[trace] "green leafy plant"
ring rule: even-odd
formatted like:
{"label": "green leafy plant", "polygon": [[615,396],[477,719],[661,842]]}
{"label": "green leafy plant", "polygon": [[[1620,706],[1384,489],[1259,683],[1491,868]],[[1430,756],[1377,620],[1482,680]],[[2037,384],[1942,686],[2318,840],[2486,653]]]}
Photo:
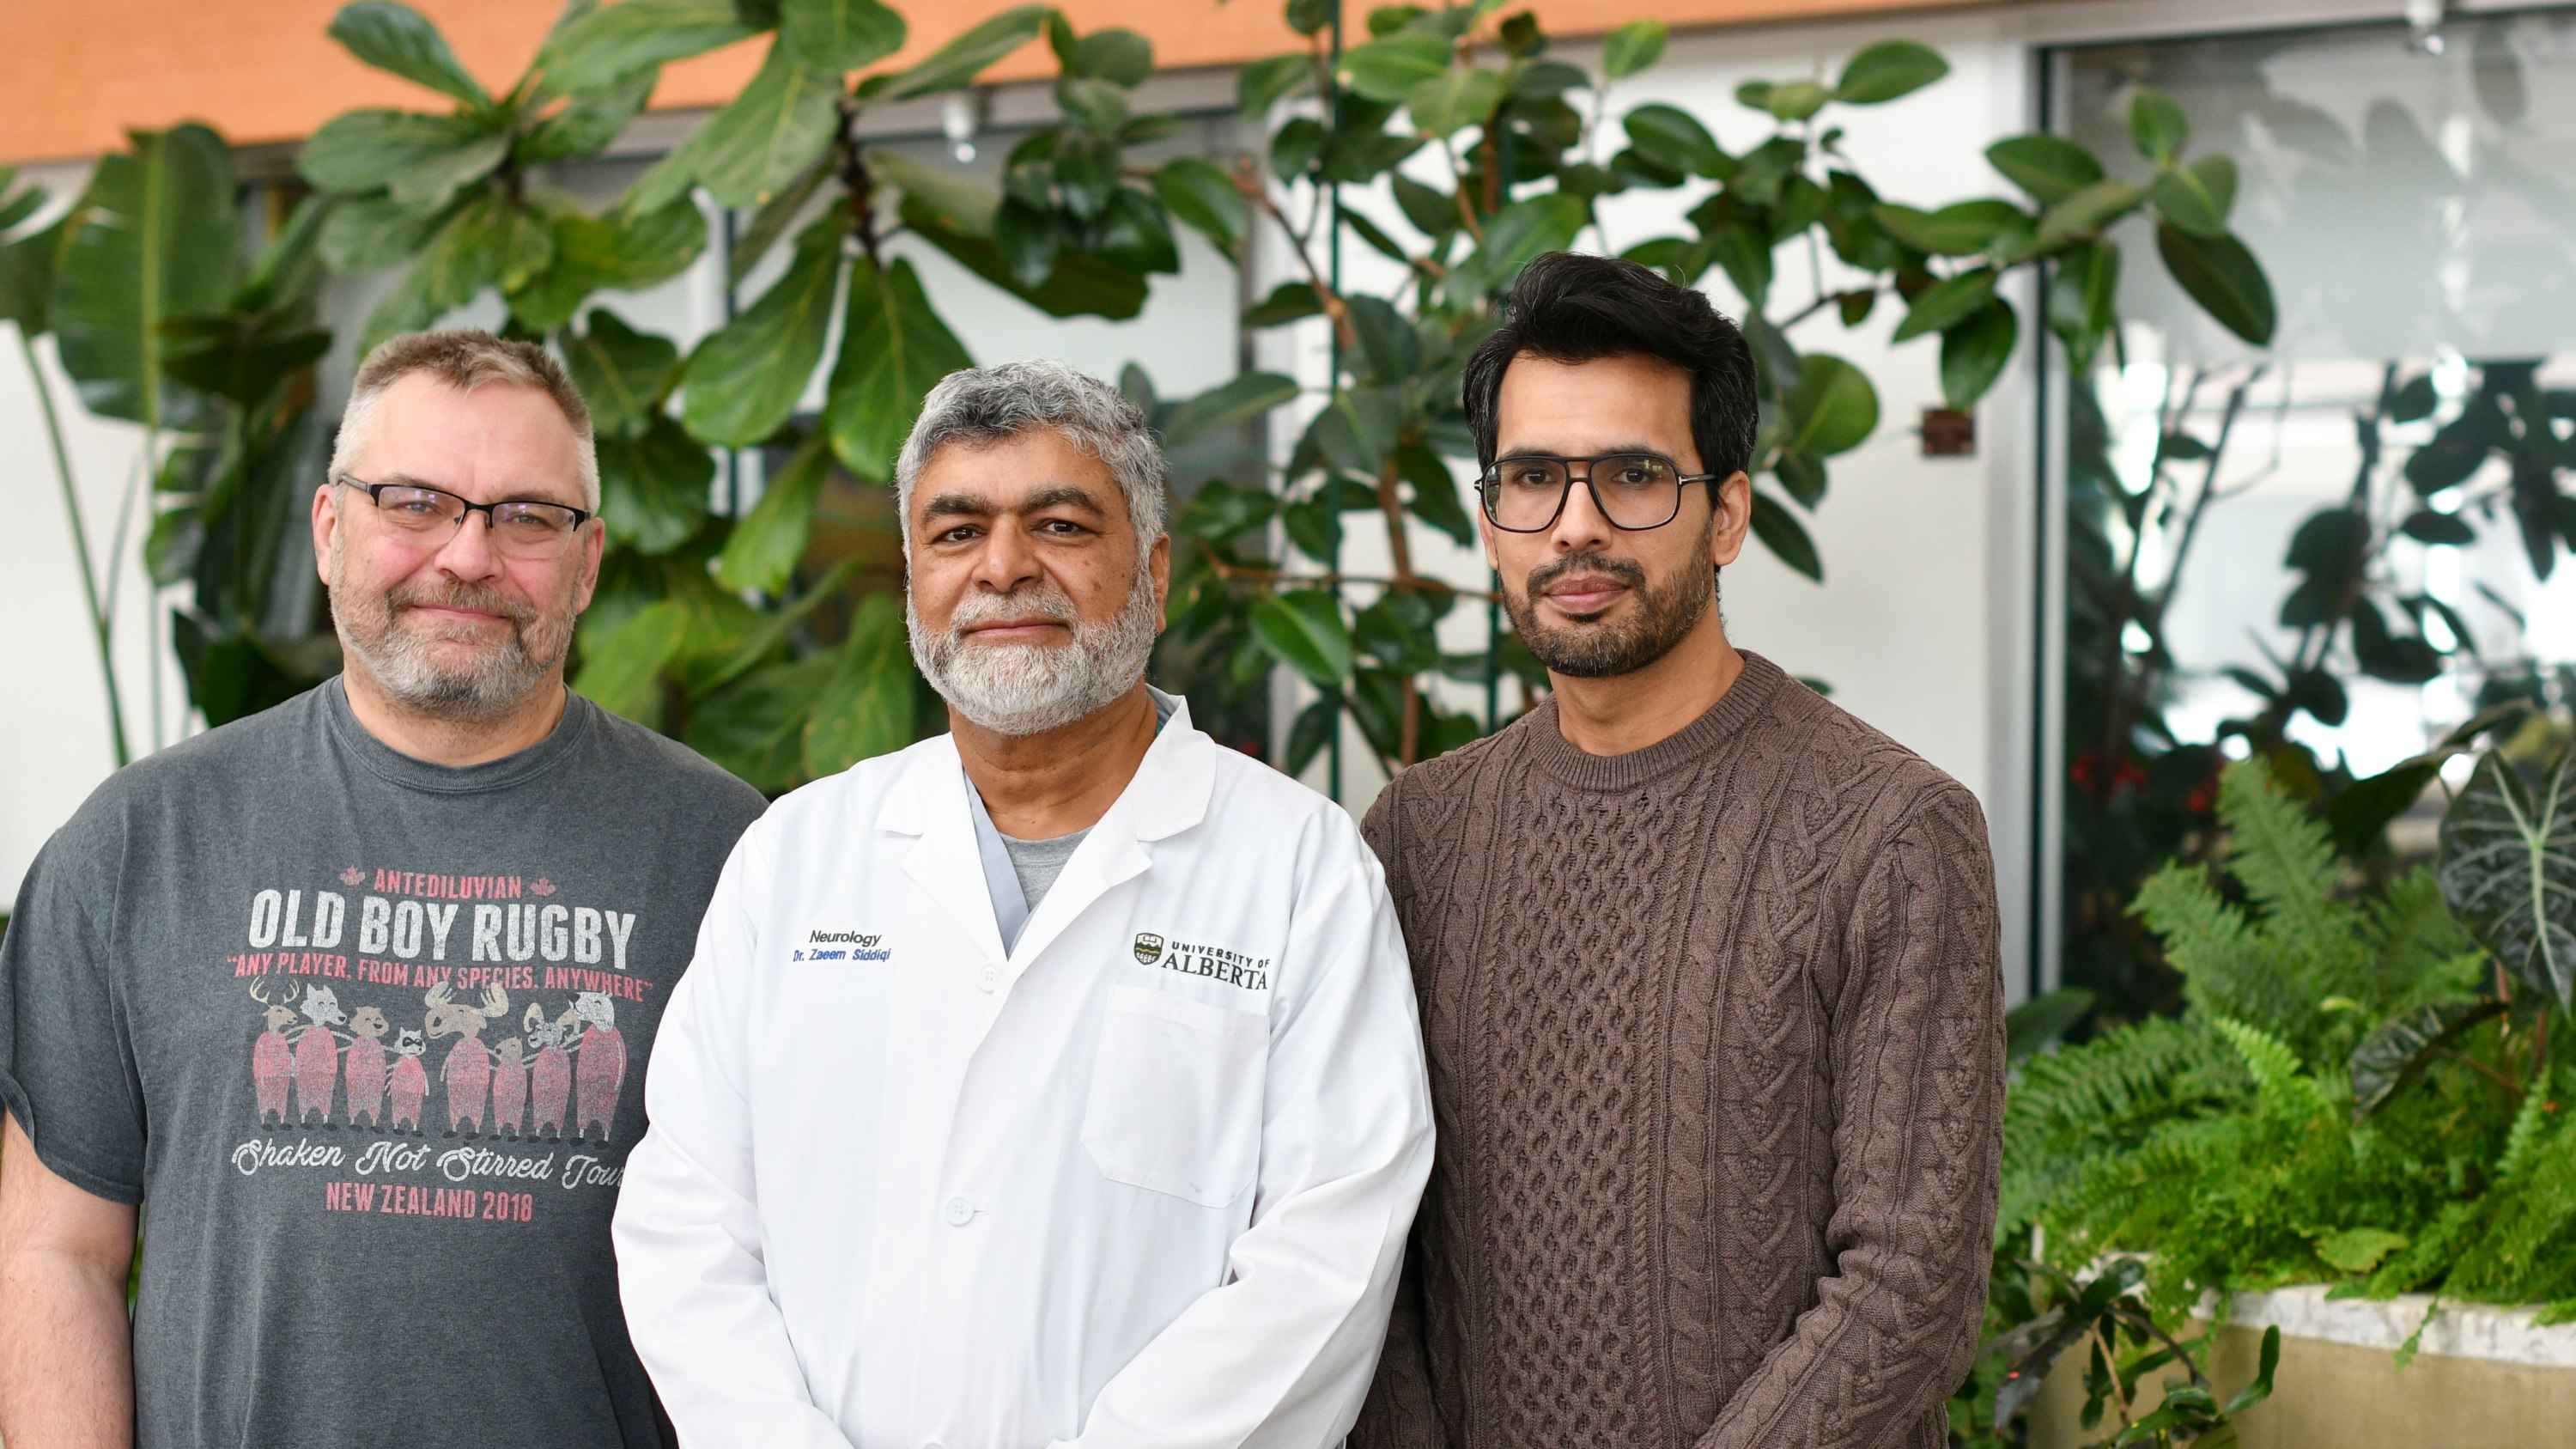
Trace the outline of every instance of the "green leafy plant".
{"label": "green leafy plant", "polygon": [[2208,1291],[2326,1280],[2341,1294],[2380,1296],[2427,1289],[2456,1300],[2551,1303],[2558,1314],[2576,1312],[2576,1127],[2560,1108],[2576,1090],[2576,1071],[2549,1050],[2550,1023],[2568,1009],[2530,923],[2564,934],[2570,926],[2563,834],[2544,804],[2566,779],[2563,759],[2532,786],[2491,753],[2449,811],[2442,871],[2421,868],[2353,897],[2326,828],[2256,760],[2232,765],[2221,781],[2226,875],[2178,862],[2150,879],[2136,906],[2186,981],[2183,1016],[2128,1025],[2024,1067],[2009,1096],[2001,1242],[2043,1229],[2051,1262],[2070,1267],[2116,1251],[2153,1253],[2145,1281],[2159,1311],[2180,1311]]}
{"label": "green leafy plant", "polygon": [[[105,156],[71,209],[45,229],[0,245],[0,305],[15,326],[39,394],[104,677],[117,759],[131,749],[111,660],[119,558],[140,517],[146,568],[155,586],[190,584],[190,598],[169,620],[193,700],[217,725],[310,686],[336,669],[336,645],[320,622],[318,582],[310,565],[302,507],[326,434],[310,408],[310,371],[330,341],[312,319],[321,270],[314,253],[326,210],[316,203],[298,209],[252,263],[251,225],[239,205],[230,148],[205,126],[133,133],[128,150]],[[34,340],[48,333],[86,411],[142,426],[138,461],[113,529],[106,568],[94,561],[52,392],[34,366]],[[42,209],[32,188],[0,205],[0,232]]]}

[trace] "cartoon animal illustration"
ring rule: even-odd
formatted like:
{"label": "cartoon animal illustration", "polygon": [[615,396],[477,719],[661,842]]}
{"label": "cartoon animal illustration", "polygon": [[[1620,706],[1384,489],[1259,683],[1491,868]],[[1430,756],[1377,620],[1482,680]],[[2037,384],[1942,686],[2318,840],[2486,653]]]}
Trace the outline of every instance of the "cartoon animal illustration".
{"label": "cartoon animal illustration", "polygon": [[380,1130],[384,1125],[384,1102],[387,1085],[387,1055],[382,1039],[391,1027],[381,1009],[371,1005],[358,1007],[349,1019],[350,1036],[344,1057],[345,1109],[351,1127],[366,1125]]}
{"label": "cartoon animal illustration", "polygon": [[569,1045],[579,1018],[569,1009],[558,1019],[548,1020],[539,1004],[531,1001],[522,1020],[522,1030],[529,1044],[538,1050],[531,1067],[533,1118],[526,1131],[531,1140],[541,1132],[559,1138],[572,1091],[573,1073]]}
{"label": "cartoon animal illustration", "polygon": [[609,1142],[626,1068],[626,1051],[622,1037],[614,1028],[614,1001],[604,992],[578,992],[570,1010],[586,1025],[577,1044],[576,1123],[575,1137],[577,1141],[596,1123],[599,1143]]}
{"label": "cartoon animal illustration", "polygon": [[251,1068],[257,1104],[263,1128],[288,1125],[287,1100],[292,1071],[292,1056],[286,1029],[294,1024],[298,1016],[293,1004],[301,992],[301,983],[279,983],[273,992],[271,981],[260,980],[249,987],[249,995],[265,1008],[264,1029],[254,1041]]}
{"label": "cartoon animal illustration", "polygon": [[427,1045],[420,1030],[403,1029],[397,1035],[390,1049],[394,1055],[388,1084],[392,1129],[397,1132],[408,1130],[415,1135],[422,1135],[420,1124],[427,1091],[426,1075],[420,1060]]}
{"label": "cartoon animal illustration", "polygon": [[453,1138],[462,1130],[478,1133],[487,1119],[491,1063],[489,1050],[480,1039],[481,1030],[508,1010],[507,990],[496,984],[484,987],[480,1006],[455,1001],[450,987],[443,981],[427,990],[424,1029],[429,1040],[452,1034],[460,1038],[444,1059],[441,1073],[451,1119],[445,1135]]}
{"label": "cartoon animal illustration", "polygon": [[516,1139],[522,1135],[528,1089],[528,1067],[523,1055],[523,1041],[514,1035],[495,1044],[491,1090],[491,1133]]}
{"label": "cartoon animal illustration", "polygon": [[339,1069],[339,1036],[332,1028],[346,1022],[347,1016],[330,987],[316,984],[305,991],[300,1007],[308,1023],[294,1036],[294,1071],[297,1126],[313,1125],[317,1111],[320,1125],[328,1130],[336,1126],[330,1119],[333,1093]]}

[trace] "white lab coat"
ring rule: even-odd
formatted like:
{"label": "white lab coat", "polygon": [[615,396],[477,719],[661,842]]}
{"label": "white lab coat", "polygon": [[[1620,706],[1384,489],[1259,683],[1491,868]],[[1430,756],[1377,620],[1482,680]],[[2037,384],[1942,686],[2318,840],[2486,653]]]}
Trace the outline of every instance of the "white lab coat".
{"label": "white lab coat", "polygon": [[630,1156],[613,1228],[632,1339],[688,1449],[1033,1449],[1338,1445],[1359,1411],[1383,1337],[1400,1255],[1431,1164],[1431,1112],[1413,992],[1382,870],[1341,808],[1195,730],[1184,709],[1164,726],[1128,787],[1076,851],[1009,953],[1001,948],[955,744],[941,736],[781,799],[735,848],[661,1025],[646,1084],[650,1131]]}

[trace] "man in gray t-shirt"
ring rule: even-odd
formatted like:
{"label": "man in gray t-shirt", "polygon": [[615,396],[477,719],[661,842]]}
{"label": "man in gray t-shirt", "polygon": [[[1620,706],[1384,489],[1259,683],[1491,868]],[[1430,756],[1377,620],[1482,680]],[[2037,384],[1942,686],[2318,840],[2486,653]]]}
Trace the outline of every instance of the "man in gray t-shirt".
{"label": "man in gray t-shirt", "polygon": [[[315,520],[349,672],[280,706],[167,749],[111,778],[46,846],[20,889],[0,968],[0,1432],[12,1445],[275,1446],[655,1446],[657,1412],[618,1305],[608,1227],[627,1150],[641,1135],[645,1059],[724,859],[764,804],[757,793],[684,748],[564,691],[563,647],[598,566],[595,483],[581,401],[542,352],[471,333],[397,339],[364,367]],[[131,1327],[123,1292],[138,1203],[143,1233]]]}

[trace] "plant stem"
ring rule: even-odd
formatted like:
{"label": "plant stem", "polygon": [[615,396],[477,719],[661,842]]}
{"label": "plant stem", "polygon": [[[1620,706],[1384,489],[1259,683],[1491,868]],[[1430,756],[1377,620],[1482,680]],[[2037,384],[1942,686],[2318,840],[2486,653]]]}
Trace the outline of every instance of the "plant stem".
{"label": "plant stem", "polygon": [[88,547],[84,521],[57,409],[31,341],[23,328],[16,328],[20,348],[39,402],[70,527],[83,594],[102,674],[114,757],[119,768],[130,762],[112,650],[112,620],[102,606]]}
{"label": "plant stem", "polygon": [[2494,1082],[2518,1102],[2526,1095],[2524,1088],[2508,1074],[2489,1064],[2471,1056],[2453,1049],[2443,1048],[2441,1054],[2469,1067]]}

